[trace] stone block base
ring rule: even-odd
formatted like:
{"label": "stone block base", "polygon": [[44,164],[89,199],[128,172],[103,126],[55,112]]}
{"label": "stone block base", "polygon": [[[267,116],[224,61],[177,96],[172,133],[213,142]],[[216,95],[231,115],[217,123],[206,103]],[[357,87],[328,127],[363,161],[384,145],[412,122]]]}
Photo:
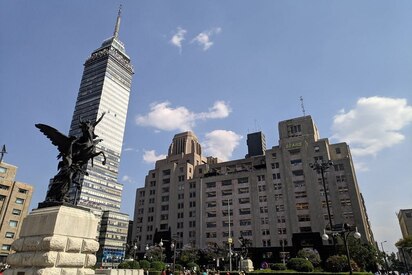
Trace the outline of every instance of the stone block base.
{"label": "stone block base", "polygon": [[20,238],[13,242],[12,249],[17,252],[8,256],[7,263],[12,267],[6,271],[4,275],[78,275],[95,274],[91,268],[96,264],[96,258],[95,254],[99,248],[99,244],[96,240],[96,235],[98,220],[90,211],[73,207],[65,206],[54,206],[44,208],[36,209],[25,218],[23,222],[20,234]]}

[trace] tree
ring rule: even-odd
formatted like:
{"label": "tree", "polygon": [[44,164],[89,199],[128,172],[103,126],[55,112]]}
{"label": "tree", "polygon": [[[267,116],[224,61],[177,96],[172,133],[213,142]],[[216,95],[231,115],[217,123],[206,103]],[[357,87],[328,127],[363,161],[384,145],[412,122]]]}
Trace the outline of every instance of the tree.
{"label": "tree", "polygon": [[186,266],[188,263],[193,262],[197,262],[199,259],[199,250],[191,245],[185,245],[180,252],[179,258],[179,262]]}
{"label": "tree", "polygon": [[149,259],[151,261],[161,261],[163,262],[166,256],[162,248],[158,246],[150,246],[146,253],[147,259]]}
{"label": "tree", "polygon": [[402,239],[401,239],[395,244],[398,249],[400,250],[402,257],[404,257],[406,262],[410,262],[412,259],[412,236],[407,236],[406,238]]}
{"label": "tree", "polygon": [[321,261],[320,255],[316,249],[308,248],[304,248],[300,250],[299,250],[297,254],[297,257],[309,260],[313,265],[315,267],[320,265]]}
{"label": "tree", "polygon": [[[333,255],[327,259],[325,267],[327,271],[332,272],[338,272],[349,271],[349,265],[348,267],[347,257],[344,255]],[[359,271],[359,268],[356,263],[352,259],[351,262],[351,267],[353,271]]]}

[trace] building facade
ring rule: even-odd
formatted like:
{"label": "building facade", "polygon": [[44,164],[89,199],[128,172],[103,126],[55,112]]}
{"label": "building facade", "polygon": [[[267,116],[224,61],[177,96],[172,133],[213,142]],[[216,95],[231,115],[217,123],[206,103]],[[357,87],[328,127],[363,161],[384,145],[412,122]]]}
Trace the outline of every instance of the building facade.
{"label": "building facade", "polygon": [[[119,9],[113,36],[105,40],[99,48],[94,51],[84,64],[84,70],[68,135],[77,136],[81,135],[80,120],[96,121],[104,114],[103,119],[95,126],[95,133],[102,141],[97,144],[97,149],[104,152],[107,158],[106,164],[102,165],[103,158],[99,156],[87,164],[87,175],[82,175],[78,181],[78,185],[71,189],[70,196],[73,203],[91,209],[94,214],[99,217],[103,216],[104,211],[111,211],[107,218],[127,215],[120,212],[123,185],[118,182],[118,173],[130,93],[133,70],[129,57],[126,53],[124,45],[118,38],[121,17]],[[106,232],[106,236],[98,235],[103,251],[99,255],[108,255],[104,251],[107,244],[117,242],[116,249],[112,244],[107,247],[108,251],[115,252],[112,257],[117,257],[120,252],[124,254],[124,249],[120,242],[125,243],[127,231],[124,235],[123,226],[119,226],[118,235]],[[98,264],[104,259],[98,258]]]}
{"label": "building facade", "polygon": [[412,209],[401,209],[397,214],[402,234],[402,237],[405,238],[409,236],[412,236]]}
{"label": "building facade", "polygon": [[[362,236],[362,241],[373,243],[373,236],[369,223],[364,202],[358,186],[349,148],[346,143],[330,144],[328,139],[321,137],[310,115],[279,122],[279,145],[265,150],[259,155],[254,152],[249,152],[244,159],[222,162],[215,158],[202,156],[201,148],[195,136],[191,131],[174,136],[167,158],[156,162],[155,169],[149,171],[143,188],[137,189],[133,231],[133,236],[138,245],[139,251],[143,253],[146,244],[156,244],[155,234],[169,229],[179,249],[189,243],[201,249],[211,245],[227,246],[228,240],[233,243],[233,249],[240,249],[240,243],[235,240],[248,239],[251,244],[251,249],[258,249],[263,258],[279,257],[279,253],[275,256],[272,251],[290,250],[305,247],[313,247],[321,251],[323,247],[332,246],[331,242],[320,239],[329,222],[325,192],[328,192],[330,215],[334,225],[347,223],[357,227]],[[310,165],[318,161],[333,161],[333,165],[325,173],[326,190],[324,190],[321,175],[312,169]],[[248,148],[265,148],[265,140],[262,134],[252,133],[253,138],[248,138]]]}
{"label": "building facade", "polygon": [[0,161],[0,263],[5,263],[7,255],[11,253],[11,243],[18,238],[23,219],[27,216],[33,192],[33,188],[32,186],[15,180],[17,169],[17,167]]}

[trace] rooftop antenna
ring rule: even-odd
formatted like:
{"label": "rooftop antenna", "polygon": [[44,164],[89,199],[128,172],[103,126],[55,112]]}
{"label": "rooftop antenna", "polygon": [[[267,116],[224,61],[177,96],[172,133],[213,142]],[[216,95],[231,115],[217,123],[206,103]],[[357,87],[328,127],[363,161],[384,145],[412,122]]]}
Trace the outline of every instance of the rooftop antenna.
{"label": "rooftop antenna", "polygon": [[4,144],[0,153],[0,164],[2,161],[5,153],[6,154],[7,153],[6,148],[6,147]]}
{"label": "rooftop antenna", "polygon": [[120,5],[118,12],[116,23],[113,36],[115,37],[113,38],[117,38],[118,36],[120,25],[121,17],[121,13],[122,5]]}
{"label": "rooftop antenna", "polygon": [[302,96],[300,96],[301,106],[302,112],[304,117],[305,115],[306,117],[306,114],[304,106],[304,101]]}

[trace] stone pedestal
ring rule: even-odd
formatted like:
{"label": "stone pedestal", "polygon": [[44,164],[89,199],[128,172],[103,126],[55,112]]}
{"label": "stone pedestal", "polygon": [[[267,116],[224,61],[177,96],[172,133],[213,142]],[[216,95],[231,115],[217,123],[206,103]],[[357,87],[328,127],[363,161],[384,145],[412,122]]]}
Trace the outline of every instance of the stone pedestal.
{"label": "stone pedestal", "polygon": [[96,236],[98,220],[90,211],[67,206],[56,206],[44,208],[36,209],[25,218],[23,222],[19,238],[12,243],[12,249],[17,252],[8,256],[7,263],[12,267],[5,271],[3,275],[75,275],[94,274],[92,268],[96,262],[96,258],[95,254],[99,247]]}
{"label": "stone pedestal", "polygon": [[253,263],[250,259],[245,259],[241,260],[241,270],[245,272],[250,272],[254,270]]}

